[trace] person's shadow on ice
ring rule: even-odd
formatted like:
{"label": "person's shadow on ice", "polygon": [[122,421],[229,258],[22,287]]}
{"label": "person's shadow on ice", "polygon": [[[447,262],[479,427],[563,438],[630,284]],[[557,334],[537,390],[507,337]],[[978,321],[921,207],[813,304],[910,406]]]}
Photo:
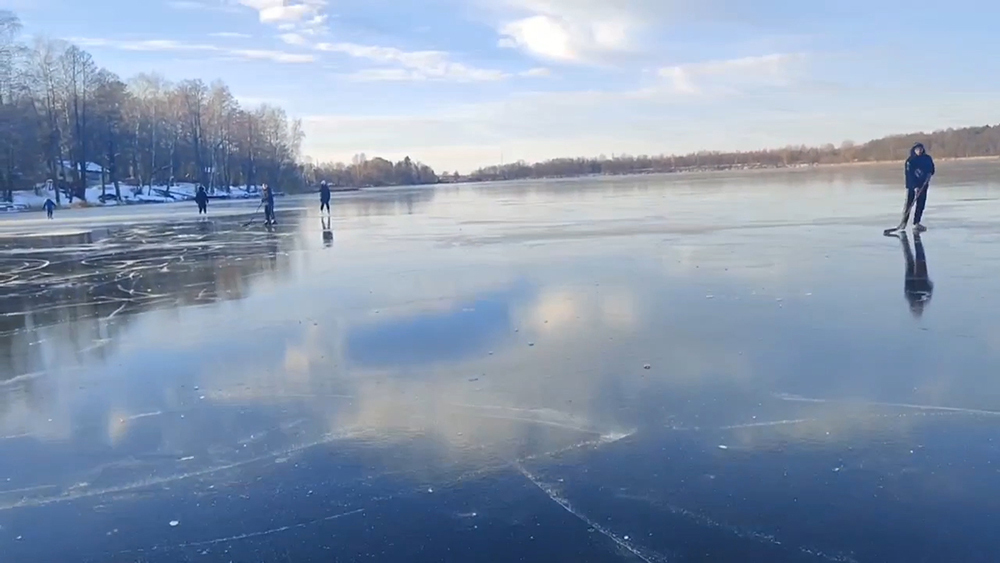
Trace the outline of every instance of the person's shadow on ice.
{"label": "person's shadow on ice", "polygon": [[908,235],[905,231],[900,231],[895,235],[900,239],[905,261],[904,294],[909,306],[911,314],[916,318],[921,318],[933,295],[934,285],[929,276],[926,256],[920,233],[914,233],[914,243],[915,251],[911,247]]}
{"label": "person's shadow on ice", "polygon": [[322,238],[324,247],[330,248],[334,241],[334,237],[332,229],[332,220],[327,218],[328,219],[321,218]]}

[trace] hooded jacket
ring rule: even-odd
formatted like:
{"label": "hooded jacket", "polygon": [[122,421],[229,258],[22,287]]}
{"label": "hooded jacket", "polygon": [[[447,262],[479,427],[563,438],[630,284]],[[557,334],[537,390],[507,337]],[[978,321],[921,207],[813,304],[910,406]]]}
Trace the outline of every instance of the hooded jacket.
{"label": "hooded jacket", "polygon": [[[929,184],[931,178],[935,173],[935,166],[933,160],[921,143],[916,143],[911,149],[910,154],[905,163],[905,180],[907,189],[916,189]],[[923,149],[922,154],[918,155],[916,152],[918,148]]]}

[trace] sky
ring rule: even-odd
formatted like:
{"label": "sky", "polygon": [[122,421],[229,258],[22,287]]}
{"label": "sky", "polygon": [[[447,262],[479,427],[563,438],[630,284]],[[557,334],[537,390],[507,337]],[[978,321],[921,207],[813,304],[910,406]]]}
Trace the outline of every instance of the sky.
{"label": "sky", "polygon": [[467,172],[483,165],[564,157],[686,153],[699,150],[742,150],[869,140],[885,135],[1000,122],[1000,61],[994,54],[1000,42],[991,24],[1000,20],[1000,4],[957,0],[948,3],[844,0],[838,3],[779,0],[74,0],[3,0],[25,23],[25,33],[69,40],[91,52],[98,63],[124,77],[154,71],[171,79],[224,80],[244,105],[276,104],[304,122],[304,154],[318,161],[349,161],[358,153],[395,159],[410,156],[441,171]]}

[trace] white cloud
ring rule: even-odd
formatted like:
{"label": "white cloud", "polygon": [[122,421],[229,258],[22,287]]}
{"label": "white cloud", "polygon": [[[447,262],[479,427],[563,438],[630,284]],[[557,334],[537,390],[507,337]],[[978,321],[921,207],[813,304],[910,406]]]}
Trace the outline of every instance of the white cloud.
{"label": "white cloud", "polygon": [[804,74],[807,57],[803,54],[768,54],[770,55],[738,58],[726,60],[702,62],[673,66],[660,69],[657,74],[668,81],[672,93],[686,95],[723,94],[736,94],[747,88],[764,87],[788,87]]}
{"label": "white cloud", "polygon": [[230,54],[241,57],[254,60],[263,60],[281,63],[310,63],[315,61],[315,56],[308,54],[289,53],[280,51],[248,49],[235,49],[229,51]]}
{"label": "white cloud", "polygon": [[560,62],[583,63],[600,62],[611,56],[634,51],[646,27],[646,13],[654,4],[645,0],[629,2],[604,2],[596,0],[505,0],[502,4],[504,13],[498,26],[501,47],[516,48],[538,58]]}
{"label": "white cloud", "polygon": [[245,33],[231,32],[216,32],[208,34],[211,37],[219,38],[238,39],[247,39],[253,37],[250,35]]}
{"label": "white cloud", "polygon": [[542,58],[556,61],[571,62],[583,62],[601,54],[626,51],[629,47],[628,34],[629,25],[622,21],[597,21],[575,20],[546,15],[537,15],[505,24],[500,30],[501,38],[498,44],[502,47],[517,48]]}
{"label": "white cloud", "polygon": [[210,44],[202,44],[186,43],[173,40],[114,40],[110,39],[77,37],[68,40],[83,47],[101,47],[130,51],[153,52],[172,52],[211,53],[223,56],[252,60],[259,60],[283,63],[307,63],[315,61],[315,56],[308,54],[297,54],[270,50],[225,48]]}
{"label": "white cloud", "polygon": [[260,21],[265,23],[282,22],[299,22],[306,18],[306,16],[312,13],[313,8],[304,4],[292,5],[275,6],[260,10],[259,15]]}
{"label": "white cloud", "polygon": [[168,7],[180,10],[191,10],[221,12],[232,12],[235,7],[219,0],[214,1],[208,0],[172,0],[167,2]]}
{"label": "white cloud", "polygon": [[323,13],[327,4],[326,0],[237,0],[238,4],[257,11],[259,20],[263,23],[302,25],[306,27],[314,27],[324,25],[327,16]]}
{"label": "white cloud", "polygon": [[301,35],[297,33],[282,33],[279,37],[282,41],[289,45],[302,46],[307,44],[306,39]]}
{"label": "white cloud", "polygon": [[351,76],[353,80],[446,80],[467,82],[478,81],[496,81],[506,79],[510,75],[498,70],[478,68],[452,61],[447,53],[440,51],[405,51],[391,47],[363,45],[351,43],[319,43],[314,47],[319,51],[343,54],[385,65],[395,65],[396,68],[364,70]]}
{"label": "white cloud", "polygon": [[534,68],[525,71],[520,73],[520,76],[527,77],[548,77],[552,74],[550,69],[542,67]]}
{"label": "white cloud", "polygon": [[383,68],[381,69],[366,69],[349,75],[348,79],[359,82],[398,81],[411,81],[426,80],[421,74],[415,71],[399,68]]}

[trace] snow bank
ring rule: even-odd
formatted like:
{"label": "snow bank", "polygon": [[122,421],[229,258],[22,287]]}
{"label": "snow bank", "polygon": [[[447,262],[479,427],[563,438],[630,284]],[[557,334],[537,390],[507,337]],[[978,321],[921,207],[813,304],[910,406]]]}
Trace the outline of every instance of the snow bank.
{"label": "snow bank", "polygon": [[[160,185],[146,186],[139,189],[133,185],[120,184],[121,202],[114,200],[115,192],[113,185],[106,186],[105,195],[102,201],[102,189],[98,186],[87,187],[85,202],[74,198],[72,205],[64,195],[61,200],[61,207],[92,206],[111,206],[125,204],[164,203],[193,200],[198,186],[192,183],[179,183],[172,186]],[[46,199],[56,200],[54,191],[41,187],[35,190],[17,191],[13,193],[13,203],[0,202],[0,212],[14,212],[32,209],[41,209]],[[209,196],[214,199],[239,199],[258,198],[260,193],[257,187],[240,186],[231,188],[229,193],[217,189],[214,193],[209,192]]]}

